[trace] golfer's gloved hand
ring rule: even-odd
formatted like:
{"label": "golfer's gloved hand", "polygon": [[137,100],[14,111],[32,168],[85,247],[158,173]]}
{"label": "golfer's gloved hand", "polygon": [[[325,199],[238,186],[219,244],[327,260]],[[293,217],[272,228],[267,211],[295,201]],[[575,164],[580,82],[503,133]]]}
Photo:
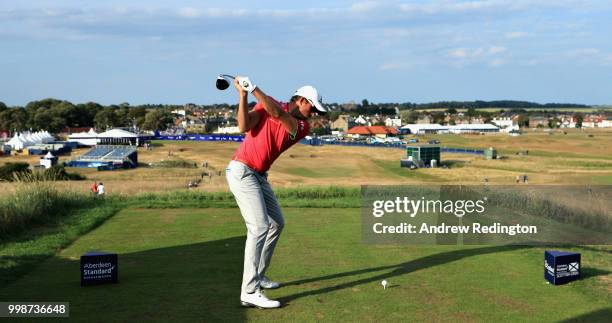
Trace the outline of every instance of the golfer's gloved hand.
{"label": "golfer's gloved hand", "polygon": [[255,86],[248,77],[237,77],[239,84],[242,88],[244,90],[249,92],[250,93],[254,92],[252,91],[256,88],[256,84]]}

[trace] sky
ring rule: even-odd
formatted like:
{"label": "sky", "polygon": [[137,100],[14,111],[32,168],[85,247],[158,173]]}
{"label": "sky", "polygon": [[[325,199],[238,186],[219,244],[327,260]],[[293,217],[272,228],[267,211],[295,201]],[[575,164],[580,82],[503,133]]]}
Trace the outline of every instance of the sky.
{"label": "sky", "polygon": [[188,103],[205,104],[238,102],[235,90],[218,91],[213,84],[218,74],[246,75],[266,93],[280,100],[287,100],[298,87],[307,84],[316,86],[325,102],[415,102],[490,100],[521,100],[544,103],[612,104],[612,1],[594,0],[520,0],[454,1],[447,0],[401,1],[230,1],[105,1],[16,1],[0,0],[0,100],[11,106],[51,97],[78,103],[93,101],[105,104],[181,104]]}

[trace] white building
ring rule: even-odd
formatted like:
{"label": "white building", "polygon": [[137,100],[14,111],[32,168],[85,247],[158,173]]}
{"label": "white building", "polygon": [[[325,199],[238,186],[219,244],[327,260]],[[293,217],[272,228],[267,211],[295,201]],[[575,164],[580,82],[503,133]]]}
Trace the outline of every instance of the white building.
{"label": "white building", "polygon": [[239,127],[237,126],[229,126],[225,127],[220,127],[212,133],[221,134],[235,134],[240,133]]}
{"label": "white building", "polygon": [[405,130],[409,130],[411,134],[429,134],[433,133],[434,134],[449,133],[449,126],[444,126],[437,124],[408,124],[400,128]]}
{"label": "white building", "polygon": [[401,127],[402,125],[401,118],[397,117],[392,118],[388,117],[390,118],[385,119],[385,125],[388,127]]}
{"label": "white building", "polygon": [[361,115],[353,121],[355,122],[353,123],[360,125],[372,126],[369,120],[370,119]]}
{"label": "white building", "polygon": [[491,122],[496,125],[500,128],[504,128],[511,127],[513,126],[513,122],[512,118],[508,117],[502,117],[500,118],[494,118]]}
{"label": "white building", "polygon": [[563,128],[576,128],[576,118],[575,118],[572,116],[564,116],[562,117],[561,118],[561,123],[560,127]]}
{"label": "white building", "polygon": [[498,133],[500,129],[496,126],[491,124],[462,124],[449,127],[449,132],[452,133],[458,134],[479,133]]}
{"label": "white building", "polygon": [[514,125],[500,129],[500,132],[511,134],[516,133],[520,133],[520,127],[517,125]]}
{"label": "white building", "polygon": [[603,119],[599,122],[597,123],[597,127],[602,128],[611,128],[612,126],[612,119]]}
{"label": "white building", "polygon": [[171,113],[182,116],[184,118],[186,115],[186,110],[182,109],[179,109],[171,111]]}

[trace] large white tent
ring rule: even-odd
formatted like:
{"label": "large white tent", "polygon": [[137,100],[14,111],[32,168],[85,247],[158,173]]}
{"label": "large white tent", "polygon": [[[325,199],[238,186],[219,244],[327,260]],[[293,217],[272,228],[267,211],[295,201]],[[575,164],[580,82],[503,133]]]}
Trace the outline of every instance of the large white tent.
{"label": "large white tent", "polygon": [[92,127],[88,132],[84,132],[76,133],[69,135],[68,140],[70,142],[76,142],[81,145],[89,146],[93,146],[97,145],[98,139],[98,135]]}
{"label": "large white tent", "polygon": [[139,145],[139,135],[125,130],[119,129],[112,129],[98,135],[99,140],[97,141],[101,144],[122,144]]}
{"label": "large white tent", "polygon": [[7,142],[7,144],[11,146],[12,149],[16,150],[20,150],[24,148],[25,148],[26,144],[23,140],[19,135],[20,134],[16,133],[15,134],[12,139]]}
{"label": "large white tent", "polygon": [[47,131],[40,131],[32,133],[29,132],[15,133],[11,140],[7,144],[11,146],[15,150],[21,150],[30,146],[41,144],[46,144],[51,142],[55,140]]}

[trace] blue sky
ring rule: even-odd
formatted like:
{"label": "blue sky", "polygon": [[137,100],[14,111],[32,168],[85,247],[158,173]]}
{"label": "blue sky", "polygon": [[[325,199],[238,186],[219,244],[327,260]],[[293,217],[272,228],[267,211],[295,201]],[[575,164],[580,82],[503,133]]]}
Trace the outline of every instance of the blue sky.
{"label": "blue sky", "polygon": [[365,98],[373,102],[429,102],[447,100],[485,100],[508,99],[541,102],[567,102],[591,104],[612,104],[612,11],[612,2],[595,0],[533,0],[449,1],[445,0],[409,1],[311,1],[300,4],[286,1],[162,1],[0,1],[0,100],[10,105],[23,105],[32,100],[53,97],[78,102],[95,101],[105,104],[128,102],[132,104],[151,103],[207,103],[236,102],[235,92],[215,90],[214,82],[217,75],[223,73],[247,75],[267,93],[280,99],[287,99],[298,86],[309,84],[316,86],[326,102],[360,101]]}

